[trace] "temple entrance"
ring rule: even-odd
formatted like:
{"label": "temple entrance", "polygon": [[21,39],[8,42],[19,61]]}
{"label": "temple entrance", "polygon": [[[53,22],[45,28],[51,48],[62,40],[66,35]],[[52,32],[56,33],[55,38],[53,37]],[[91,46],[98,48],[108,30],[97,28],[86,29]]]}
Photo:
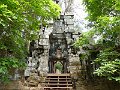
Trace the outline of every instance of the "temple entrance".
{"label": "temple entrance", "polygon": [[62,73],[67,73],[68,72],[67,67],[67,62],[64,60],[58,60],[60,61],[56,60],[53,60],[49,61],[49,73],[56,73],[57,69]]}
{"label": "temple entrance", "polygon": [[[50,36],[49,36],[50,49],[49,49],[49,60],[48,60],[49,73],[56,73],[56,68],[55,67],[58,64],[57,68],[59,68],[59,69],[61,68],[61,73],[67,73],[69,71],[67,69],[69,61],[68,61],[68,50],[67,50],[67,42],[65,37],[65,34],[64,33],[54,33],[53,31],[52,33],[50,34]],[[59,64],[61,64],[62,67],[60,67],[60,65]],[[58,64],[59,61],[59,64]]]}

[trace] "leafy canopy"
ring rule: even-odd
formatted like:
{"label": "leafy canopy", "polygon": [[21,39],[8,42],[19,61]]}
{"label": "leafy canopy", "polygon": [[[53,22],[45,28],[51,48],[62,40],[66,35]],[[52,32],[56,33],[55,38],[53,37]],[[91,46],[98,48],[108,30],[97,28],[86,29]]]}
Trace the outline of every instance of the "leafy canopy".
{"label": "leafy canopy", "polygon": [[25,58],[28,52],[29,41],[37,38],[37,37],[39,30],[40,23],[53,18],[57,18],[59,15],[61,9],[60,8],[60,7],[51,0],[0,0],[0,81],[3,81],[8,79],[10,72],[8,71],[12,68],[19,68],[22,66],[24,66],[23,62],[25,61]]}
{"label": "leafy canopy", "polygon": [[[95,70],[95,74],[99,76],[103,76],[111,80],[113,80],[120,81],[120,72],[119,70],[120,58],[119,54],[120,56],[120,1],[118,0],[83,0],[83,4],[84,4],[86,8],[86,12],[88,13],[88,17],[86,19],[90,20],[89,21],[89,26],[93,29],[91,30],[81,37],[80,38],[76,43],[79,46],[84,46],[86,44],[90,44],[91,41],[89,40],[91,39],[95,41],[95,45],[99,44],[102,47],[99,54],[98,54],[96,59],[93,61],[95,64],[99,64],[99,66],[97,70]],[[98,38],[95,38],[96,37]]]}

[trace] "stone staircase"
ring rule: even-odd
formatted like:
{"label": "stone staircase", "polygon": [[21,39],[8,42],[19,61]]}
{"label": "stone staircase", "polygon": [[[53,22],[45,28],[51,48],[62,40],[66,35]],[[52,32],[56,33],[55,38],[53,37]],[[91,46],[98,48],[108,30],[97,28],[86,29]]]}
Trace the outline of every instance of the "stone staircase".
{"label": "stone staircase", "polygon": [[73,90],[73,89],[72,85],[73,87],[71,79],[70,74],[48,74],[45,80],[45,84],[44,88],[43,86],[44,90]]}

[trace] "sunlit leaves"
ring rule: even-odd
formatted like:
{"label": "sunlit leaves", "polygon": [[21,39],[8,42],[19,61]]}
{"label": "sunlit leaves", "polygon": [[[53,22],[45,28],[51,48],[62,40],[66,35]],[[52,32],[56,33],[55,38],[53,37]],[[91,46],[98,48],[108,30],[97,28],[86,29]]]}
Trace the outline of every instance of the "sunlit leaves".
{"label": "sunlit leaves", "polygon": [[[87,44],[90,44],[90,37],[91,37],[96,41],[96,39],[97,39],[97,42],[94,43],[97,44],[95,45],[99,44],[101,48],[102,47],[99,51],[100,52],[98,56],[98,53],[95,60],[93,60],[95,65],[96,63],[99,66],[95,71],[94,73],[99,76],[103,76],[109,79],[109,80],[113,80],[120,81],[120,49],[119,51],[120,43],[120,0],[83,0],[84,2],[85,8],[86,6],[86,11],[88,12],[88,16],[87,18],[92,25],[91,26],[91,27],[93,31],[89,31],[93,33],[92,36],[89,32],[87,36],[83,34],[84,36],[80,37],[79,41],[76,44],[79,46],[83,46]],[[97,37],[97,38],[93,38],[95,37],[93,36]],[[91,54],[90,51],[89,53]]]}
{"label": "sunlit leaves", "polygon": [[[100,62],[101,64],[101,66],[96,70],[95,70],[94,74],[98,74],[96,75],[100,76],[104,77],[103,76],[109,79],[109,80],[113,80],[120,81],[118,78],[119,77],[120,79],[119,72],[120,74],[119,68],[120,70],[120,60],[119,59],[115,59],[115,61],[111,61],[107,60],[104,61],[104,60]],[[116,77],[117,77],[117,78],[116,79]]]}
{"label": "sunlit leaves", "polygon": [[120,66],[120,61],[119,56],[120,58],[120,53],[116,51],[114,51],[114,48],[108,48],[106,49],[101,51],[98,57],[98,59],[97,57],[94,61],[94,63],[100,65],[100,67],[99,68],[95,70],[94,74],[95,74],[99,76],[103,76],[109,79],[109,80],[113,80],[114,79],[117,81],[119,81],[115,79],[117,77],[119,77],[120,70],[119,72]]}
{"label": "sunlit leaves", "polygon": [[[9,76],[9,72],[10,68],[19,68],[19,65],[24,66],[23,62],[25,61],[25,58],[28,54],[28,49],[29,41],[37,38],[38,37],[38,33],[40,29],[40,27],[39,29],[40,23],[53,18],[57,18],[59,16],[61,8],[51,0],[0,0],[0,55],[2,58],[0,62],[0,81],[2,80],[6,81],[8,77],[6,76]],[[18,60],[17,61],[17,62],[14,61]],[[13,57],[15,58],[10,58]]]}
{"label": "sunlit leaves", "polygon": [[6,57],[4,58],[0,58],[1,63],[0,64],[0,81],[8,81],[9,79],[10,74],[11,76],[11,72],[8,72],[11,68],[12,70],[16,68],[21,68],[26,65],[25,64],[24,62],[20,63],[19,60],[14,57]]}
{"label": "sunlit leaves", "polygon": [[80,37],[75,43],[74,45],[77,46],[81,46],[90,44],[94,44],[93,36],[94,34],[94,30],[91,30],[91,31],[83,33]]}
{"label": "sunlit leaves", "polygon": [[120,15],[119,11],[120,13],[119,9],[115,10],[117,9],[115,8],[120,8],[120,1],[118,0],[98,0],[100,1],[96,0],[84,0],[84,4],[86,7],[86,9],[89,15],[88,16],[88,20],[93,24],[92,28],[95,30],[94,35],[96,35],[102,37],[97,40],[104,40],[100,42],[102,42],[108,46],[111,45],[109,46],[119,45],[119,41],[120,27]]}

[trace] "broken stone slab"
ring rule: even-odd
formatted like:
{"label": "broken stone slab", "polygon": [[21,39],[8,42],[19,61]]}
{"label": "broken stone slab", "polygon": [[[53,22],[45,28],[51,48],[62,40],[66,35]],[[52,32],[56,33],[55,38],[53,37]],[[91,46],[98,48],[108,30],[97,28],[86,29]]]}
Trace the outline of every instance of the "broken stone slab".
{"label": "broken stone slab", "polygon": [[40,81],[40,78],[37,73],[33,73],[29,76],[31,77],[28,77],[27,82],[28,86],[32,86],[37,87]]}

